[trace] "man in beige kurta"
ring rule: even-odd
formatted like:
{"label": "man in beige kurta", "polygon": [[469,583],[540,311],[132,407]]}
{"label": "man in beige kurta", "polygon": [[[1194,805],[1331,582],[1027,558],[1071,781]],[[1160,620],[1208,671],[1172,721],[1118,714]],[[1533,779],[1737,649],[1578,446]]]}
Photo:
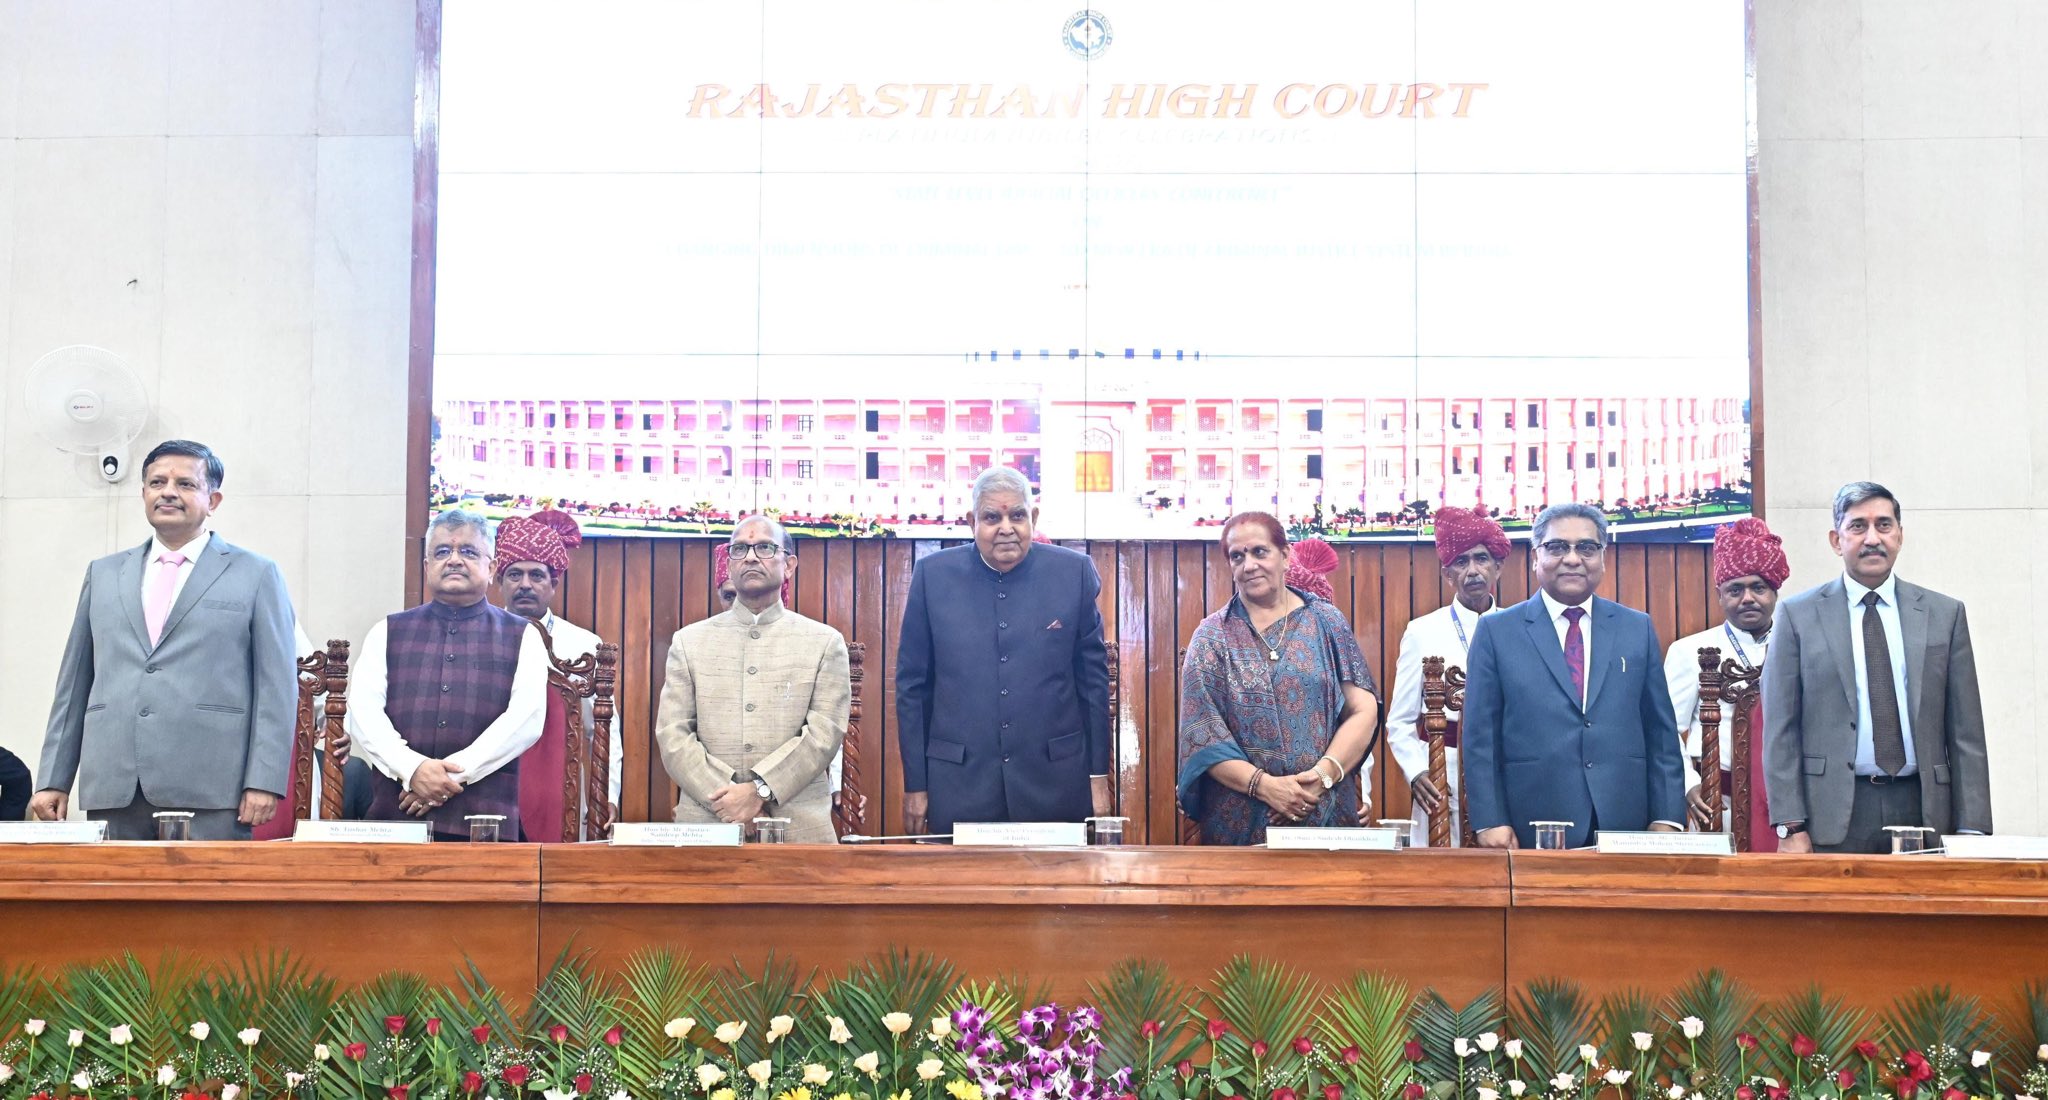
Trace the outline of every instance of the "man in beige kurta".
{"label": "man in beige kurta", "polygon": [[851,706],[847,645],[837,630],[788,610],[781,602],[782,581],[797,568],[786,534],[775,520],[759,516],[743,519],[731,537],[730,558],[737,597],[730,610],[679,630],[671,642],[655,735],[666,769],[681,789],[675,821],[748,823],[758,816],[788,817],[790,843],[834,843],[826,769],[843,740]]}

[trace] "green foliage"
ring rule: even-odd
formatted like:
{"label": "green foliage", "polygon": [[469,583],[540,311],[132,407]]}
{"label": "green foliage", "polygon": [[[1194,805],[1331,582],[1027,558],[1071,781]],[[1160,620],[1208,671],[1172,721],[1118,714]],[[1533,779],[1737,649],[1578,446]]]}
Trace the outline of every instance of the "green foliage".
{"label": "green foliage", "polygon": [[2038,978],[2025,983],[2020,992],[2025,1023],[2016,1033],[2023,1044],[2037,1049],[2048,1045],[2048,984]]}
{"label": "green foliage", "polygon": [[1454,1043],[1457,1038],[1471,1039],[1487,1032],[1502,1033],[1506,1022],[1504,1008],[1499,992],[1494,990],[1483,992],[1462,1008],[1455,1008],[1434,990],[1427,990],[1416,1002],[1410,1016],[1410,1025],[1424,1052],[1424,1059],[1417,1069],[1427,1080],[1456,1080],[1459,1060],[1455,1054]]}
{"label": "green foliage", "polygon": [[[1669,998],[1664,1012],[1668,1033],[1668,1051],[1673,1065],[1688,1066],[1696,1049],[1699,1069],[1728,1081],[1737,1079],[1745,1060],[1734,1039],[1739,1032],[1756,1033],[1760,1028],[1759,1001],[1753,993],[1717,969],[1709,969],[1685,983]],[[1680,1032],[1683,1019],[1698,1018],[1704,1030],[1696,1042],[1688,1042]]]}
{"label": "green foliage", "polygon": [[[746,1031],[728,1052],[741,1064],[759,1059],[764,1048],[764,1027],[774,1015],[797,1015],[816,979],[815,968],[799,980],[795,962],[786,959],[778,960],[771,951],[757,974],[749,974],[735,959],[732,970],[716,972],[710,983],[704,1003],[705,1016],[699,1025],[708,1031],[725,1022],[746,1023]],[[713,1044],[706,1035],[692,1036],[709,1047]]]}
{"label": "green foliage", "polygon": [[1898,999],[1883,1024],[1891,1048],[1932,1051],[1939,1045],[1960,1052],[1966,1059],[1972,1051],[1996,1049],[2003,1041],[2002,1029],[1984,1011],[1978,998],[1957,995],[1946,985],[1911,992]]}
{"label": "green foliage", "polygon": [[603,1033],[621,1021],[621,1004],[610,978],[594,971],[588,952],[571,958],[565,950],[550,968],[532,1002],[526,1028],[528,1043],[539,1048],[554,1043],[549,1030],[559,1026],[567,1029],[567,1044],[588,1044],[596,1042]]}
{"label": "green foliage", "polygon": [[628,1080],[649,1080],[663,1069],[664,1060],[674,1058],[680,1046],[664,1032],[669,1020],[694,1019],[704,1010],[709,982],[702,968],[691,965],[687,956],[667,947],[640,951],[628,959],[621,976],[624,992],[620,1014],[624,1035],[616,1057],[622,1073]]}
{"label": "green foliage", "polygon": [[[1393,1100],[1410,1077],[1410,1064],[1403,1053],[1409,1037],[1408,1017],[1413,998],[1408,984],[1381,974],[1359,974],[1327,995],[1318,1016],[1319,1029],[1329,1042],[1337,1047],[1331,1071],[1350,1093],[1368,1100]],[[1355,1062],[1343,1056],[1347,1048],[1358,1052]]]}
{"label": "green foliage", "polygon": [[[912,954],[894,947],[882,955],[853,965],[845,975],[831,982],[819,997],[822,1015],[841,1017],[853,1037],[850,1045],[858,1053],[872,1050],[886,1055],[894,1047],[913,1042],[928,1029],[932,1018],[948,1014],[955,1003],[950,997],[960,980],[952,964],[927,953]],[[883,1016],[898,1012],[909,1015],[912,1030],[896,1038],[883,1025]]]}
{"label": "green foliage", "polygon": [[[1169,1070],[1183,1059],[1194,1060],[1206,1038],[1190,1021],[1184,1009],[1192,997],[1189,987],[1173,978],[1163,963],[1132,959],[1117,964],[1106,978],[1089,984],[1089,1000],[1104,1016],[1104,1060],[1113,1065],[1129,1065],[1138,1070],[1140,1079],[1150,1079],[1153,1071],[1164,1067]],[[1140,1030],[1149,1021],[1159,1026],[1159,1035],[1148,1040]]]}
{"label": "green foliage", "polygon": [[[197,967],[189,957],[166,954],[154,969],[146,967],[130,952],[119,959],[92,966],[75,966],[66,970],[57,988],[58,1011],[85,1035],[79,1057],[113,1066],[156,1066],[168,1061],[177,1053],[177,1036],[191,1017],[190,1000],[198,979]],[[122,1046],[111,1042],[111,1033],[116,1026],[127,1026],[135,1040]]]}
{"label": "green foliage", "polygon": [[[1855,1043],[1867,1037],[1870,1020],[1867,1012],[1848,1006],[1840,997],[1829,997],[1815,984],[1776,1005],[1770,1014],[1770,1025],[1764,1033],[1764,1045],[1759,1052],[1765,1072],[1789,1081],[1795,1077],[1793,1062],[1797,1060],[1789,1045],[1792,1036],[1803,1035],[1813,1040],[1818,1054],[1826,1059],[1828,1065],[1838,1067],[1848,1064]],[[1810,1070],[1802,1065],[1800,1075],[1811,1076]]]}
{"label": "green foliage", "polygon": [[1599,1009],[1597,1031],[1607,1037],[1601,1053],[1605,1064],[1627,1068],[1634,1065],[1641,1055],[1633,1046],[1633,1034],[1638,1033],[1656,1034],[1662,1027],[1655,1000],[1643,990],[1628,989],[1613,993],[1602,999]]}
{"label": "green foliage", "polygon": [[1524,1043],[1524,1080],[1544,1080],[1564,1071],[1580,1076],[1584,1064],[1579,1054],[1579,1046],[1595,1043],[1595,1009],[1579,985],[1564,979],[1550,978],[1534,980],[1514,997],[1510,1028]]}
{"label": "green foliage", "polygon": [[[1295,1038],[1307,1033],[1321,992],[1314,980],[1278,962],[1239,956],[1224,966],[1212,982],[1203,1001],[1208,1019],[1224,1020],[1231,1029],[1215,1042],[1214,1078],[1242,1082],[1245,1095],[1265,1095],[1256,1078],[1269,1069],[1285,1075],[1299,1058],[1290,1046]],[[1254,1044],[1263,1042],[1267,1048],[1263,1056],[1255,1055]],[[1198,1015],[1193,1024],[1199,1028],[1207,1023]]]}

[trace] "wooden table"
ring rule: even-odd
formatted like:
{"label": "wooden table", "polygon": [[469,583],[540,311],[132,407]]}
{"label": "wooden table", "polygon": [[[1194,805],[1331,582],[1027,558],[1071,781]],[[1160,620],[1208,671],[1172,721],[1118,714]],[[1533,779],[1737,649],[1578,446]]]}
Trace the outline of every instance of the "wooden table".
{"label": "wooden table", "polygon": [[104,960],[129,950],[151,965],[166,951],[179,951],[205,961],[230,963],[280,949],[346,983],[402,968],[438,981],[453,981],[466,956],[508,990],[530,990],[536,974],[540,849],[534,846],[376,845],[295,843],[143,843],[7,846],[0,850],[0,957],[10,965],[32,961],[46,968]]}

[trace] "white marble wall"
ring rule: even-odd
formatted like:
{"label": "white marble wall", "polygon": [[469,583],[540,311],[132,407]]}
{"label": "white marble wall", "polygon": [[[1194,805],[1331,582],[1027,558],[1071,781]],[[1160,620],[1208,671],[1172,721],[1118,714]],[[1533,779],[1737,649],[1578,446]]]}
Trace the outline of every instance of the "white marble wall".
{"label": "white marble wall", "polygon": [[1768,518],[1792,549],[1793,587],[1807,587],[1840,570],[1826,543],[1832,493],[1843,481],[1873,477],[1897,492],[1906,507],[1900,574],[1967,601],[1985,698],[1997,825],[2004,831],[2048,831],[2039,792],[2048,788],[2048,754],[2040,751],[2036,713],[2048,700],[2048,680],[2035,676],[2048,651],[2031,606],[2048,573],[2036,535],[2048,536],[2048,384],[2030,376],[2048,368],[2048,4],[2035,0],[1757,0]]}
{"label": "white marble wall", "polygon": [[309,634],[353,636],[400,599],[410,232],[413,0],[0,0],[0,412],[0,625],[0,742],[35,764],[58,654],[86,561],[147,537],[136,478],[108,488],[87,461],[58,453],[27,428],[21,394],[29,368],[43,352],[72,342],[117,351],[141,374],[157,412],[134,456],[160,437],[192,436],[221,452],[229,472],[215,529],[280,561]]}

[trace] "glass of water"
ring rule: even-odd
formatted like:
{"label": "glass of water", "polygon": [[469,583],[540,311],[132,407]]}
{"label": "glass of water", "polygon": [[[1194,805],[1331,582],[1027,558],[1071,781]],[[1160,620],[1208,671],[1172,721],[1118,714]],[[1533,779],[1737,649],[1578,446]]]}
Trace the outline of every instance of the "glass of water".
{"label": "glass of water", "polygon": [[195,814],[190,811],[160,811],[153,814],[157,828],[157,840],[162,841],[186,841],[190,839],[190,826]]}
{"label": "glass of water", "polygon": [[487,814],[475,814],[464,816],[470,830],[470,841],[474,843],[500,842],[502,826],[506,815]]}
{"label": "glass of water", "polygon": [[1535,850],[1565,850],[1567,843],[1567,835],[1575,823],[1568,821],[1531,821],[1531,825],[1534,833]]}
{"label": "glass of water", "polygon": [[1090,844],[1094,846],[1121,846],[1124,842],[1125,833],[1129,818],[1121,816],[1102,816],[1086,818],[1089,830]]}

